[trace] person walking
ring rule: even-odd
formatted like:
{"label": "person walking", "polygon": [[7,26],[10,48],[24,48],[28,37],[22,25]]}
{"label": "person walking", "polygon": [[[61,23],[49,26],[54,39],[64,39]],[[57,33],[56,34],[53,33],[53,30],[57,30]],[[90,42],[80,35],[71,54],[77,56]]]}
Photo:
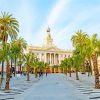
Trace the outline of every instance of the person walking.
{"label": "person walking", "polygon": [[46,68],[46,77],[48,73],[48,68]]}
{"label": "person walking", "polygon": [[17,79],[20,79],[20,72],[18,71],[17,75]]}

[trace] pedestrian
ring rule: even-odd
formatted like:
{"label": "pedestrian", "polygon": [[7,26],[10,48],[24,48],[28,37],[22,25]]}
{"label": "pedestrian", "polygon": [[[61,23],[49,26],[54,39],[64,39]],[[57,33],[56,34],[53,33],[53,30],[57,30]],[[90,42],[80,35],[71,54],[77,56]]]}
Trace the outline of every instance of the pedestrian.
{"label": "pedestrian", "polygon": [[18,71],[17,75],[17,79],[20,79],[20,73]]}
{"label": "pedestrian", "polygon": [[48,68],[46,68],[46,77],[48,73]]}

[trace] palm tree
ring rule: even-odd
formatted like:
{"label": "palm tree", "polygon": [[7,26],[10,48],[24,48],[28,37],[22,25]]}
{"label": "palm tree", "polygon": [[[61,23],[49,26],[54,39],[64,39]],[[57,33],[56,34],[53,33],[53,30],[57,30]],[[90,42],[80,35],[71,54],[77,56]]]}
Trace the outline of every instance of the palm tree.
{"label": "palm tree", "polygon": [[77,49],[78,48],[80,52],[80,53],[82,56],[84,60],[83,59],[83,68],[82,66],[83,70],[83,73],[85,73],[85,65],[84,61],[85,61],[85,55],[86,57],[85,52],[85,48],[84,48],[86,44],[86,40],[88,37],[88,35],[84,32],[81,31],[83,30],[80,30],[76,32],[75,35],[73,35],[71,39],[74,47]]}
{"label": "palm tree", "polygon": [[17,61],[18,59],[18,64],[20,67],[20,73],[21,71],[21,66],[23,61],[22,60],[24,54],[24,50],[25,50],[27,45],[26,41],[22,38],[21,37],[11,42],[11,50],[12,54],[11,58],[13,56],[14,57],[15,67],[15,72],[16,74],[16,69]]}
{"label": "palm tree", "polygon": [[73,61],[72,57],[69,57],[68,60],[67,64],[69,72],[70,78],[71,76],[71,69],[73,65]]}
{"label": "palm tree", "polygon": [[14,65],[15,70],[14,75],[14,77],[16,73],[16,69],[17,61],[18,57],[21,51],[17,41],[15,40],[11,42],[11,53],[14,58],[14,61],[15,65],[14,63],[15,67]]}
{"label": "palm tree", "polygon": [[98,55],[100,55],[100,41],[97,37],[97,34],[93,34],[92,39],[91,37],[92,47],[91,45],[92,49],[91,47],[92,51],[92,56],[93,66],[95,78],[95,88],[100,89],[99,78],[99,73],[97,61]]}
{"label": "palm tree", "polygon": [[20,67],[18,69],[20,70],[18,70],[21,74],[22,70],[22,66],[24,62],[24,54],[22,53],[23,54],[20,53],[18,57],[18,60],[17,65]]}
{"label": "palm tree", "polygon": [[1,40],[2,38],[2,42],[5,42],[3,43],[7,42],[8,38],[9,35],[11,37],[11,41],[12,40],[16,38],[19,31],[18,27],[19,29],[19,25],[18,22],[14,17],[13,18],[11,14],[5,12],[4,11],[0,17],[0,24],[3,30],[1,34],[0,32],[1,37],[2,36]]}
{"label": "palm tree", "polygon": [[81,67],[83,60],[82,62],[82,57],[79,52],[78,50],[74,50],[73,57],[72,55],[73,63],[73,67],[75,68],[76,76],[76,80],[79,80],[78,72],[80,67]]}
{"label": "palm tree", "polygon": [[87,64],[85,64],[89,66],[87,66],[88,68],[88,74],[89,76],[89,72],[90,70],[92,76],[92,68],[91,59],[93,51],[92,46],[93,48],[91,38],[89,36],[86,40],[86,44],[84,48],[85,53],[86,55],[86,57],[87,61],[86,59]]}
{"label": "palm tree", "polygon": [[33,54],[34,58],[34,59],[32,63],[32,68],[34,68],[35,78],[37,78],[38,74],[38,70],[40,69],[38,69],[40,62],[39,64],[39,59],[34,55]]}
{"label": "palm tree", "polygon": [[26,40],[25,42],[24,38],[19,37],[17,40],[19,48],[20,48],[19,59],[20,73],[21,71],[21,67],[23,60],[22,60],[24,53],[25,48],[26,50],[27,45]]}
{"label": "palm tree", "polygon": [[[92,38],[88,38],[86,41],[86,43],[85,52],[86,50],[85,54],[86,52],[86,56],[88,59],[91,67],[91,58],[93,63],[93,67],[95,78],[95,88],[100,88],[99,79],[99,75],[98,64],[97,59],[99,54],[100,55],[99,51],[100,53],[100,39],[96,38],[98,37],[97,34],[93,34]],[[92,68],[91,69],[92,71]]]}
{"label": "palm tree", "polygon": [[39,70],[43,72],[45,67],[45,63],[43,61],[39,61],[38,66],[38,68],[41,69]]}
{"label": "palm tree", "polygon": [[46,75],[47,77],[48,70],[48,66],[49,64],[45,62],[44,63],[44,67]]}
{"label": "palm tree", "polygon": [[24,59],[26,67],[27,73],[27,81],[31,80],[30,79],[30,74],[29,76],[30,72],[30,67],[32,66],[34,57],[33,56],[32,54],[28,53],[24,55]]}
{"label": "palm tree", "polygon": [[60,66],[65,69],[66,69],[66,76],[67,74],[68,62],[68,58],[66,58],[63,60],[62,61]]}
{"label": "palm tree", "polygon": [[83,33],[78,33],[72,37],[73,46],[76,47],[74,48],[79,50],[79,53],[82,57],[83,62],[85,65],[84,61],[85,63],[86,59],[88,59],[91,67],[91,60],[92,58],[94,72],[95,78],[95,88],[100,88],[99,79],[99,74],[97,60],[99,54],[100,56],[100,39],[97,38],[97,34],[93,34],[92,38],[91,38],[85,34]]}
{"label": "palm tree", "polygon": [[[19,31],[19,25],[17,20],[13,17],[12,16],[11,14],[4,12],[2,12],[2,15],[0,17],[0,41],[1,41],[3,45],[3,49],[6,43],[7,43],[8,37],[12,38],[10,39],[12,40],[16,38]],[[4,60],[2,60],[2,79],[3,77],[3,70],[4,66],[3,68],[4,64]]]}
{"label": "palm tree", "polygon": [[6,62],[6,80],[5,89],[8,90],[9,90],[9,86],[10,78],[10,66],[9,62],[10,56],[9,57],[10,53],[10,44],[6,44],[4,48],[0,49],[0,53],[1,55],[0,56],[0,60],[2,60],[2,57]]}

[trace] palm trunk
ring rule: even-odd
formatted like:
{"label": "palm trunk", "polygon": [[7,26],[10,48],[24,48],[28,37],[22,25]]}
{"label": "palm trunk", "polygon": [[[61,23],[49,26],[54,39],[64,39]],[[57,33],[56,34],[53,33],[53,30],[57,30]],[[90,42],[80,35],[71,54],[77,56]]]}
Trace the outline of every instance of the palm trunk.
{"label": "palm trunk", "polygon": [[69,68],[69,75],[71,78],[71,68]]}
{"label": "palm trunk", "polygon": [[9,90],[10,86],[9,87],[10,77],[10,67],[9,62],[7,62],[6,71],[6,80],[5,89],[8,90]]}
{"label": "palm trunk", "polygon": [[93,66],[95,78],[95,87],[96,89],[100,89],[99,78],[99,72],[97,64],[97,57],[95,53],[93,56],[92,54]]}
{"label": "palm trunk", "polygon": [[30,81],[30,74],[29,76],[30,70],[30,66],[28,64],[27,69],[27,81]]}
{"label": "palm trunk", "polygon": [[54,73],[54,67],[52,67],[52,73]]}
{"label": "palm trunk", "polygon": [[67,72],[68,72],[66,67],[66,74],[67,76]]}
{"label": "palm trunk", "polygon": [[89,76],[90,75],[89,68],[88,69],[88,78]]}
{"label": "palm trunk", "polygon": [[76,80],[79,80],[78,72],[78,68],[76,66]]}
{"label": "palm trunk", "polygon": [[1,79],[3,79],[3,78],[4,74],[3,76],[4,70],[4,61],[2,61],[2,65],[1,74]]}
{"label": "palm trunk", "polygon": [[85,65],[85,63],[83,61],[82,72],[84,74],[86,74]]}
{"label": "palm trunk", "polygon": [[21,63],[20,66],[20,75],[22,70],[21,69]]}
{"label": "palm trunk", "polygon": [[[4,70],[4,59],[2,62],[2,69],[1,73],[2,71],[1,75],[1,79],[3,79],[4,74],[3,76]],[[6,37],[4,35],[2,43],[3,47],[4,50],[5,45],[7,41],[6,42]],[[4,30],[4,26],[3,29]],[[5,32],[6,31],[4,31],[4,32]]]}
{"label": "palm trunk", "polygon": [[89,58],[90,70],[92,76],[92,69],[91,58]]}
{"label": "palm trunk", "polygon": [[11,75],[12,73],[12,56],[11,58]]}
{"label": "palm trunk", "polygon": [[19,65],[20,69],[19,67],[20,71],[20,75],[22,73],[21,66],[22,65],[21,60],[22,60],[20,55],[20,67]]}
{"label": "palm trunk", "polygon": [[15,57],[15,67],[14,78],[16,74],[16,55]]}
{"label": "palm trunk", "polygon": [[11,58],[11,70],[12,68],[12,56]]}

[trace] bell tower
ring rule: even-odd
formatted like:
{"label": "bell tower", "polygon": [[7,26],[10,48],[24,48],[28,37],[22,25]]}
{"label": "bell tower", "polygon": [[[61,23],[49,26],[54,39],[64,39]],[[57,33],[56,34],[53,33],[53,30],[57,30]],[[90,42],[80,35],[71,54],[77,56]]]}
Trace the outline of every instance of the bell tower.
{"label": "bell tower", "polygon": [[49,27],[48,27],[46,32],[47,32],[46,42],[46,46],[51,47],[53,46],[53,40],[51,36],[50,31],[51,31]]}

